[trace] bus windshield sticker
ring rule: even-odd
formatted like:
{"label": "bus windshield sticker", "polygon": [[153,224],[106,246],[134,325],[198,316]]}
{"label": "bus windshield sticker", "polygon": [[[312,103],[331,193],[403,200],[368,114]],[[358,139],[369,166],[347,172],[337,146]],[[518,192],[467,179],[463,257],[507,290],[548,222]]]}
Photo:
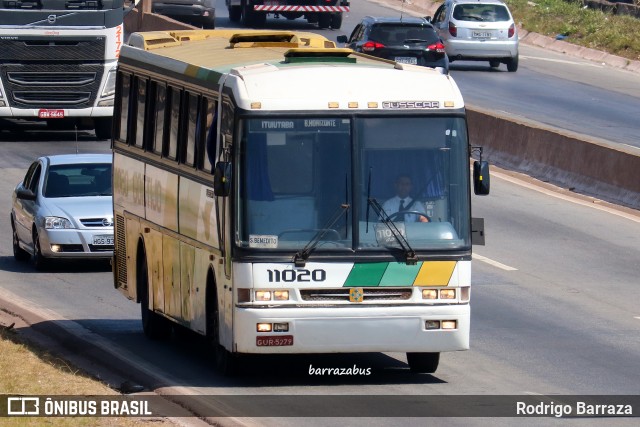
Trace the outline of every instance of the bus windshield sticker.
{"label": "bus windshield sticker", "polygon": [[278,248],[278,235],[249,235],[249,247],[254,248]]}
{"label": "bus windshield sticker", "polygon": [[[390,227],[383,223],[379,223],[374,225],[376,240],[378,245],[384,247],[401,247],[393,231]],[[400,233],[400,235],[406,238],[405,224],[401,222],[394,223],[396,227]]]}

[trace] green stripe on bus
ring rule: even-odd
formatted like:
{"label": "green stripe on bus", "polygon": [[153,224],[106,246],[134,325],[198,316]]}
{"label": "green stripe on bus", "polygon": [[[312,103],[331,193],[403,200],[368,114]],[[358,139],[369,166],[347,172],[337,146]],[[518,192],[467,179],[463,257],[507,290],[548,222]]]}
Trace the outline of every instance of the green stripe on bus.
{"label": "green stripe on bus", "polygon": [[390,263],[381,280],[379,286],[401,286],[403,287],[412,286],[423,263],[419,262],[415,265],[408,265],[404,263],[393,262],[395,263]]}
{"label": "green stripe on bus", "polygon": [[389,264],[390,263],[385,262],[381,263],[368,263],[354,264],[354,265],[343,287],[373,287],[378,286]]}

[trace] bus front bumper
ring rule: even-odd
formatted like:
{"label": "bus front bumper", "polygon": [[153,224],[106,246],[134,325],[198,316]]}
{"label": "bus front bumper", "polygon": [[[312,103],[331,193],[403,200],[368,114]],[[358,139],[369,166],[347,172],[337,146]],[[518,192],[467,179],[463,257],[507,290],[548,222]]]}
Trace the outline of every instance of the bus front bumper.
{"label": "bus front bumper", "polygon": [[[461,305],[415,306],[302,307],[282,308],[238,308],[235,314],[235,322],[234,333],[236,345],[235,351],[241,353],[333,353],[364,352],[442,352],[469,349],[470,309],[468,304]],[[456,329],[427,329],[427,321],[455,321]],[[257,332],[258,324],[271,324],[274,329],[282,329],[286,323],[288,331]]]}

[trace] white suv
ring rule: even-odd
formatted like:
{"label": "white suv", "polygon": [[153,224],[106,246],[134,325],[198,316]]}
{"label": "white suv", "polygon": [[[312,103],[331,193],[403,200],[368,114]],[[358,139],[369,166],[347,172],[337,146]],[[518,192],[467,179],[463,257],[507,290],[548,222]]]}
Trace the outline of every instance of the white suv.
{"label": "white suv", "polygon": [[427,17],[433,25],[444,44],[450,63],[456,60],[489,61],[491,67],[497,67],[502,63],[506,63],[508,71],[513,72],[517,71],[518,65],[518,34],[513,18],[506,4],[500,0],[446,0],[437,10],[433,18]]}

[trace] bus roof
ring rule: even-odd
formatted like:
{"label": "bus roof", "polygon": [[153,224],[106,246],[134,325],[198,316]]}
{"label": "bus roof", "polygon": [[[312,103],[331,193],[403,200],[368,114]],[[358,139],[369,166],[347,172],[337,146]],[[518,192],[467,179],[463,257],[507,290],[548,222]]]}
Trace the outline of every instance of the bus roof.
{"label": "bus roof", "polygon": [[248,109],[276,110],[325,109],[462,109],[464,104],[457,86],[450,76],[432,68],[397,63],[335,47],[335,43],[318,34],[303,32],[225,29],[211,30],[159,31],[143,33],[133,33],[121,52],[120,63],[126,66],[140,67],[165,76],[214,88],[219,82],[222,76],[226,76],[225,85],[233,89],[238,107]]}

